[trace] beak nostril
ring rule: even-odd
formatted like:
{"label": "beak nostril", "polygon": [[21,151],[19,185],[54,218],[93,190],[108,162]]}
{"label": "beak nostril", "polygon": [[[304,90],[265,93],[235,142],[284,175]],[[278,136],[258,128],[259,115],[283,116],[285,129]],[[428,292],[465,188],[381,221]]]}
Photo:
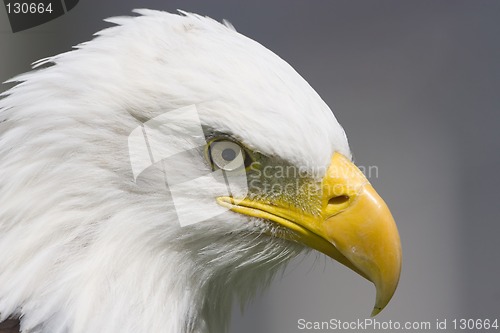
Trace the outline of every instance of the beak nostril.
{"label": "beak nostril", "polygon": [[339,195],[341,196],[336,196],[329,199],[328,204],[329,205],[340,205],[345,203],[350,200],[349,196],[345,195]]}

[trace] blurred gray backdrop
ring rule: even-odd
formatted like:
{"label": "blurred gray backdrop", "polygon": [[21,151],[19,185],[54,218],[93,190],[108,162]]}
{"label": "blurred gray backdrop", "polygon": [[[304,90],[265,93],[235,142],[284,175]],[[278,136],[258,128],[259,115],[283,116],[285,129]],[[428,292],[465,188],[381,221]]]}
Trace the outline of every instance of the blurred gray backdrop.
{"label": "blurred gray backdrop", "polygon": [[[379,176],[371,178],[372,183],[389,205],[398,224],[402,240],[404,263],[400,285],[392,302],[377,319],[381,321],[431,321],[459,318],[500,318],[500,200],[500,88],[500,1],[302,1],[158,1],[121,0],[107,1],[83,0],[68,14],[37,28],[15,34],[11,33],[4,8],[0,9],[0,80],[4,81],[17,74],[30,70],[30,63],[38,59],[70,50],[73,45],[91,39],[93,33],[109,25],[102,21],[105,17],[130,14],[132,8],[149,8],[173,11],[180,9],[231,21],[238,31],[258,41],[282,57],[304,76],[330,106],[347,132],[357,164],[378,166]],[[235,305],[230,332],[235,333],[266,332],[279,333],[302,332],[296,325],[301,318],[311,321],[348,320],[368,317],[375,298],[373,285],[320,254],[313,253],[293,261],[281,278],[276,279],[270,288],[248,305],[243,315]],[[11,84],[0,88],[5,91]]]}

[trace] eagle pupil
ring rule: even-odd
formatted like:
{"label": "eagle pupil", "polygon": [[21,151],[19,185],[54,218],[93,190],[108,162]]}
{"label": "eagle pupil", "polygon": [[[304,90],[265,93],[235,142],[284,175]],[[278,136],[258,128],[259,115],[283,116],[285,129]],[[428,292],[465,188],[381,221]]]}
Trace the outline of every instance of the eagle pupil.
{"label": "eagle pupil", "polygon": [[231,161],[235,159],[236,155],[236,153],[233,149],[229,148],[227,148],[222,151],[222,158],[227,161]]}

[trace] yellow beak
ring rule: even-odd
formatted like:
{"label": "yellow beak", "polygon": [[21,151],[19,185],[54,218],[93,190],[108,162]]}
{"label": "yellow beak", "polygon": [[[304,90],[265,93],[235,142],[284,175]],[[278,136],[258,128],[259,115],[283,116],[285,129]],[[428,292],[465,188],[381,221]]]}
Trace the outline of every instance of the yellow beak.
{"label": "yellow beak", "polygon": [[321,185],[321,214],[304,213],[303,209],[280,201],[277,205],[252,200],[245,198],[236,205],[231,197],[217,197],[218,203],[236,212],[273,221],[294,231],[293,241],[298,241],[327,255],[345,265],[374,283],[377,291],[376,300],[372,315],[376,315],[388,304],[396,289],[399,279],[401,267],[401,244],[396,224],[386,204],[373,188],[360,170],[351,162],[341,154],[335,153]]}

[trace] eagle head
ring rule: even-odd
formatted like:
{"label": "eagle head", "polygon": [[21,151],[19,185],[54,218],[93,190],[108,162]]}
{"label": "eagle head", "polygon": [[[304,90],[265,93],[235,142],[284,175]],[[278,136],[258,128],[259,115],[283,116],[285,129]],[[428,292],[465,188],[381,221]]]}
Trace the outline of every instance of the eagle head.
{"label": "eagle head", "polygon": [[4,93],[0,106],[0,321],[19,316],[23,332],[224,332],[231,303],[235,295],[244,301],[269,281],[278,268],[305,249],[317,249],[374,283],[377,293],[373,315],[384,309],[397,287],[401,265],[401,248],[398,232],[389,209],[360,170],[353,163],[346,135],[328,106],[291,66],[260,44],[236,32],[230,24],[221,24],[209,18],[183,12],[179,15],[139,9],[139,16],[108,19],[115,25],[98,33],[96,38],[68,52],[37,62],[35,71],[17,77],[18,85]]}

